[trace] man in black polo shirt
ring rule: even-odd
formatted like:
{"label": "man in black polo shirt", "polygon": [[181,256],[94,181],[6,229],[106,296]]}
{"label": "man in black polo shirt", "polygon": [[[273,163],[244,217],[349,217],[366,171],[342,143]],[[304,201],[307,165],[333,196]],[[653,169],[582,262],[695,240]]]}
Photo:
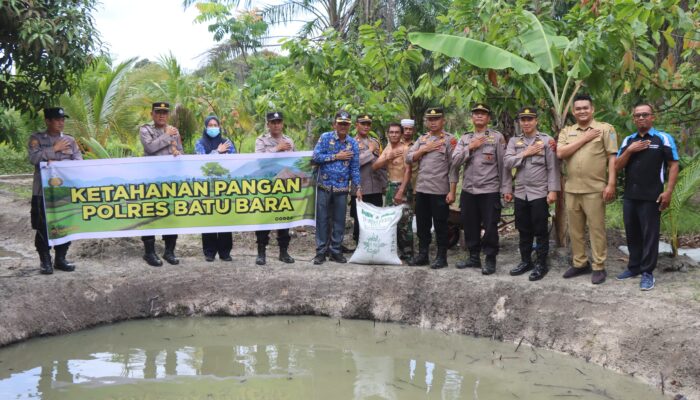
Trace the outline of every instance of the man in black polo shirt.
{"label": "man in black polo shirt", "polygon": [[[616,278],[620,280],[624,280],[641,274],[640,290],[652,290],[655,283],[653,272],[657,264],[661,212],[669,206],[678,174],[678,154],[674,139],[670,134],[656,130],[653,126],[654,118],[653,106],[646,103],[641,103],[634,107],[633,119],[638,131],[625,138],[619,150],[615,166],[618,172],[625,169],[625,184],[623,210],[623,216],[629,252],[628,268]],[[667,166],[669,170],[668,183],[664,191],[664,171]]]}

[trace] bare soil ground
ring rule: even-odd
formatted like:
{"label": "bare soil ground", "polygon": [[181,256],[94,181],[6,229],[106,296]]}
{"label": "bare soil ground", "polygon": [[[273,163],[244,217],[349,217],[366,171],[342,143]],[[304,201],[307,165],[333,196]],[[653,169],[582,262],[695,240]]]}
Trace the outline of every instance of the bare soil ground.
{"label": "bare soil ground", "polygon": [[313,228],[295,230],[290,252],[298,261],[290,266],[276,260],[275,240],[268,250],[268,266],[255,266],[254,233],[234,234],[234,262],[204,262],[199,235],[181,235],[177,249],[181,265],[151,268],[142,261],[142,245],[139,238],[74,241],[68,256],[79,265],[74,273],[57,272],[49,277],[40,275],[29,222],[30,179],[0,178],[0,346],[42,335],[61,334],[120,320],[166,316],[213,315],[231,316],[254,315],[313,315],[398,322],[423,327],[514,342],[514,348],[520,342],[573,355],[638,378],[671,395],[684,395],[690,399],[700,399],[700,270],[688,259],[661,258],[657,274],[657,287],[648,293],[639,291],[638,280],[616,281],[613,277],[625,268],[626,256],[615,247],[624,241],[619,232],[609,232],[608,281],[599,287],[591,284],[588,276],[565,280],[560,278],[571,258],[565,249],[551,252],[551,272],[542,282],[530,283],[526,276],[510,277],[507,271],[518,262],[516,234],[504,236],[497,274],[483,277],[478,270],[455,270],[454,265],[463,254],[459,247],[449,251],[449,268],[436,271],[424,267],[344,265],[328,262],[321,267],[310,264],[314,253]]}

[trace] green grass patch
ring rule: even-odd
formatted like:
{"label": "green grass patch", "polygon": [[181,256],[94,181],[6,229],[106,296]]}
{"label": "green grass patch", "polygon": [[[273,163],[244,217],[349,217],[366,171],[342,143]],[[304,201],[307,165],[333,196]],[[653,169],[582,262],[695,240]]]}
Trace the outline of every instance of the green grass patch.
{"label": "green grass patch", "polygon": [[12,149],[4,143],[0,143],[0,175],[6,175],[30,173],[34,172],[34,166],[29,163],[28,158],[28,154],[25,152],[19,152]]}
{"label": "green grass patch", "polygon": [[32,187],[30,186],[19,185],[15,185],[8,183],[4,183],[0,182],[0,190],[7,191],[17,195],[17,197],[22,198],[30,199],[32,196]]}

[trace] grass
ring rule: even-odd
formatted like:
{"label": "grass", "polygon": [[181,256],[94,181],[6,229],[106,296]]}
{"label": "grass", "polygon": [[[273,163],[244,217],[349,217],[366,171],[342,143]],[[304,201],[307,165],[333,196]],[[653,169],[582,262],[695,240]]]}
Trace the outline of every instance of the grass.
{"label": "grass", "polygon": [[27,152],[19,152],[14,150],[4,143],[0,143],[0,175],[7,175],[28,173],[32,173],[34,170],[34,166],[29,163]]}
{"label": "grass", "polygon": [[19,185],[15,185],[8,183],[0,182],[0,190],[7,191],[15,194],[21,198],[31,199],[32,195],[32,187],[30,186]]}

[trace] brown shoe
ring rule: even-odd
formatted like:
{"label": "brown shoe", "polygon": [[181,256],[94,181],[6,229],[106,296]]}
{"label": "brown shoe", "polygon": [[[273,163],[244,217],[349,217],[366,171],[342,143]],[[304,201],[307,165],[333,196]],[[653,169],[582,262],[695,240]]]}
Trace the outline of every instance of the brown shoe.
{"label": "brown shoe", "polygon": [[606,279],[607,274],[605,270],[597,270],[592,272],[591,280],[592,284],[602,284]]}
{"label": "brown shoe", "polygon": [[563,278],[566,279],[572,278],[578,276],[591,273],[592,270],[589,262],[585,266],[579,267],[569,267],[565,273],[563,274]]}

